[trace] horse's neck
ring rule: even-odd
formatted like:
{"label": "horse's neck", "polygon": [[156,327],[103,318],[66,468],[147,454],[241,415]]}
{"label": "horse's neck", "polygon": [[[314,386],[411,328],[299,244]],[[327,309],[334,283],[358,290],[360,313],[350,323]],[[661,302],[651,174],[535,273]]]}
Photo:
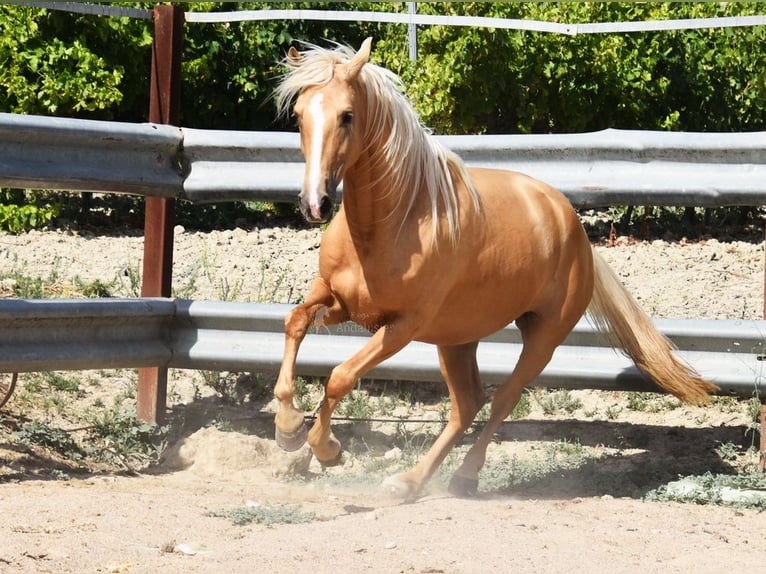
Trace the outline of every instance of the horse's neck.
{"label": "horse's neck", "polygon": [[390,178],[385,167],[373,158],[365,155],[344,175],[344,189],[343,206],[350,231],[354,237],[370,242],[379,240],[390,243],[394,241],[402,226],[409,198],[402,196],[403,190],[391,189]]}

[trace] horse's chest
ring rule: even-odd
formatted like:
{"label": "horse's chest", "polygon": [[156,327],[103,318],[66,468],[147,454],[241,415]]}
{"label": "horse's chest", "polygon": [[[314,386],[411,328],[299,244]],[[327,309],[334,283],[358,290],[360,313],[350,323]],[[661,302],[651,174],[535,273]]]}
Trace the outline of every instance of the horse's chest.
{"label": "horse's chest", "polygon": [[395,295],[401,295],[401,287],[399,282],[366,276],[360,268],[349,268],[342,271],[336,272],[330,281],[330,286],[334,296],[347,311],[351,320],[372,331],[387,323],[395,313],[402,300]]}

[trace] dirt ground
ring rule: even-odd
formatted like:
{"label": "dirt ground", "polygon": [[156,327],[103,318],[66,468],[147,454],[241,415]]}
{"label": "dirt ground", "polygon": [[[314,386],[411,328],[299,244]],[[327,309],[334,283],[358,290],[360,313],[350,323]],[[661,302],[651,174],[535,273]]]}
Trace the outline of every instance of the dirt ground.
{"label": "dirt ground", "polygon": [[[309,570],[318,573],[355,572],[447,573],[520,572],[650,572],[707,573],[759,571],[766,562],[766,532],[761,511],[645,501],[635,497],[634,475],[657,477],[661,482],[674,472],[711,463],[711,443],[738,433],[740,429],[726,427],[694,429],[614,423],[558,423],[526,421],[508,424],[526,435],[583,431],[583,439],[597,432],[604,439],[622,433],[622,440],[645,445],[638,454],[597,460],[585,470],[558,473],[516,492],[486,492],[473,499],[450,498],[437,483],[425,497],[411,504],[390,499],[374,485],[330,488],[273,477],[267,463],[248,468],[243,460],[265,462],[257,456],[221,463],[239,449],[208,442],[202,460],[210,456],[216,464],[195,464],[184,470],[159,469],[136,476],[99,475],[60,481],[23,481],[0,484],[0,573],[101,572],[124,573],[189,572],[290,572]],[[237,525],[218,514],[227,509],[281,504],[297,505],[302,512],[316,514],[309,522],[268,526],[261,524]]]}
{"label": "dirt ground", "polygon": [[[746,445],[753,440],[743,408],[685,407],[657,413],[627,413],[619,393],[577,392],[584,405],[574,413],[549,417],[537,411],[522,420],[506,423],[492,448],[497,455],[521,448],[541,454],[553,441],[573,441],[596,454],[577,467],[558,467],[523,485],[484,489],[473,499],[457,499],[446,494],[443,481],[435,480],[424,497],[412,504],[390,499],[374,480],[344,483],[339,477],[364,474],[352,457],[334,473],[335,481],[319,480],[324,470],[311,463],[309,480],[274,476],[294,461],[275,452],[270,419],[256,432],[222,432],[212,428],[188,427],[161,465],[137,474],[73,474],[64,481],[30,472],[0,483],[0,574],[57,572],[141,573],[182,572],[359,572],[432,573],[537,572],[758,572],[766,565],[766,532],[762,511],[644,500],[646,493],[683,475],[731,470],[717,450],[722,444]],[[649,311],[654,316],[759,318],[762,310],[763,244],[749,241],[639,242],[623,240],[619,247],[601,250]],[[266,289],[286,301],[303,288],[313,273],[318,237],[313,231],[300,231],[294,249],[285,249],[279,230],[193,234],[177,228],[177,276],[181,286],[196,282],[195,298],[212,297],[236,286],[239,300],[256,299]],[[85,235],[35,233],[16,237],[0,236],[0,271],[24,264],[25,271],[58,269],[61,282],[68,276],[113,278],[140,260],[140,237],[110,238]],[[238,525],[226,513],[236,509],[284,508],[297,508],[306,522]],[[373,425],[348,424],[336,430],[345,447],[360,440],[385,457],[392,439]],[[291,280],[261,279],[265,266],[273,272],[287,274]],[[234,270],[225,285],[215,272],[222,268]],[[623,405],[620,416],[605,417],[610,405]],[[48,461],[26,458],[27,467],[44,467]],[[191,408],[179,399],[173,410]],[[205,254],[195,268],[193,255]],[[13,399],[3,410],[13,413]]]}

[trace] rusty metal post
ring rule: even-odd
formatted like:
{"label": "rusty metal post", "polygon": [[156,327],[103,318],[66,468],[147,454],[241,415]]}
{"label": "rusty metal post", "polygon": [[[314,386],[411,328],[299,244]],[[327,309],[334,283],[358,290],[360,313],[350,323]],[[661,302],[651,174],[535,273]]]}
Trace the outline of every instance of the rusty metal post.
{"label": "rusty metal post", "polygon": [[[154,7],[154,40],[152,50],[149,121],[154,123],[178,125],[180,116],[181,56],[183,41],[184,12],[181,7],[172,5],[159,5]],[[145,209],[143,276],[141,293],[142,297],[170,297],[172,285],[173,231],[175,220],[175,200],[171,198],[146,197]],[[161,423],[165,413],[167,389],[167,369],[162,366],[138,369],[137,415],[141,420]]]}
{"label": "rusty metal post", "polygon": [[761,471],[766,472],[766,403],[762,397],[761,401],[760,418],[760,455],[759,466]]}
{"label": "rusty metal post", "polygon": [[[762,396],[760,398],[761,404],[759,420],[760,420],[760,454],[759,467],[762,472],[766,472],[766,397]],[[764,251],[764,288],[763,295],[764,299],[763,314],[763,318],[766,319],[766,250]],[[764,218],[764,245],[766,249],[766,218]]]}

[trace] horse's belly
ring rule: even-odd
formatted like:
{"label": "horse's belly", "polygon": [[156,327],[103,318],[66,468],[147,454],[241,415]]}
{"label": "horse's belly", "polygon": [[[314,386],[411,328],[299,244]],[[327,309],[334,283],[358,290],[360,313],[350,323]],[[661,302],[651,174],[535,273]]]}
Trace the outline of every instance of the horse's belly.
{"label": "horse's belly", "polygon": [[416,339],[421,341],[438,345],[457,345],[476,341],[488,336],[502,329],[527,311],[524,306],[516,305],[498,305],[496,301],[484,308],[474,303],[469,307],[458,305],[444,307],[436,318],[418,332]]}

